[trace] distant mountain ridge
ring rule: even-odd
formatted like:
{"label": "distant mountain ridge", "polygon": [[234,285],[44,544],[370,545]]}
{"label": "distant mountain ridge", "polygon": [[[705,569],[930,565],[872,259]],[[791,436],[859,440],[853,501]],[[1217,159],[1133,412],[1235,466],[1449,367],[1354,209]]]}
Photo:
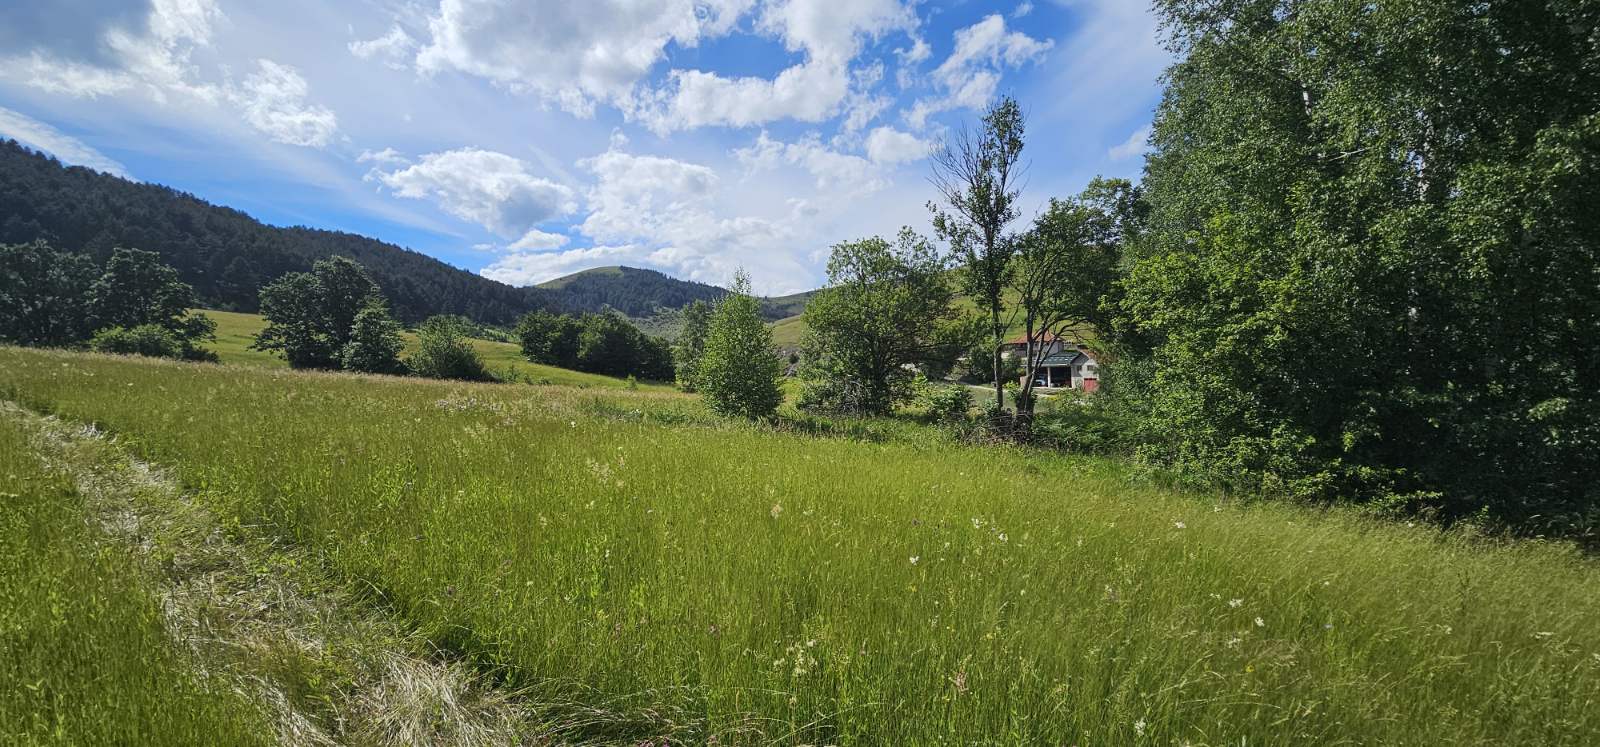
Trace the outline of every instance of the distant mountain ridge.
{"label": "distant mountain ridge", "polygon": [[[613,309],[639,321],[655,316],[658,309],[677,310],[695,301],[713,301],[728,293],[724,288],[675,278],[654,270],[624,267],[594,268],[526,288],[497,282],[407,248],[356,234],[303,227],[278,227],[264,224],[246,214],[161,185],[136,182],[86,168],[69,166],[10,140],[0,139],[0,244],[26,243],[41,239],[62,250],[85,253],[102,262],[116,246],[156,251],[194,287],[202,305],[216,309],[256,312],[259,288],[287,272],[308,270],[314,260],[333,255],[349,256],[364,265],[385,293],[397,317],[410,324],[436,314],[459,314],[489,325],[508,326],[524,313],[540,309],[578,313]],[[798,314],[810,293],[763,300],[764,312],[770,322]]]}

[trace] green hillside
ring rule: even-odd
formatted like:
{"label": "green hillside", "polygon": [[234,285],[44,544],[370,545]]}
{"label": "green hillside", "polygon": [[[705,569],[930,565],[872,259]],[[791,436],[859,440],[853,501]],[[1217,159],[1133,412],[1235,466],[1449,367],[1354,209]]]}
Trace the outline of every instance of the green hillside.
{"label": "green hillside", "polygon": [[650,317],[659,309],[680,309],[695,301],[713,301],[727,294],[726,290],[706,284],[677,279],[654,270],[614,266],[588,269],[535,286],[558,307],[566,311],[596,313],[608,307],[632,318]]}

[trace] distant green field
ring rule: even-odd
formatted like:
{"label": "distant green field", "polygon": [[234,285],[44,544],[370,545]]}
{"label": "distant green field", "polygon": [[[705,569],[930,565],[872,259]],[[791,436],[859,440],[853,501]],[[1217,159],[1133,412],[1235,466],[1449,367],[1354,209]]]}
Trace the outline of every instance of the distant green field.
{"label": "distant green field", "polygon": [[[490,370],[498,375],[515,370],[518,379],[538,383],[580,387],[626,387],[626,380],[532,363],[523,358],[520,348],[516,344],[474,339],[472,343]],[[217,340],[209,346],[216,351],[223,363],[254,366],[287,367],[286,361],[276,355],[250,349],[255,337],[265,326],[265,320],[260,315],[232,312],[197,309],[217,322]],[[409,330],[403,333],[408,349],[416,343],[416,335]],[[670,386],[640,382],[639,387],[669,390]]]}
{"label": "distant green field", "polygon": [[310,554],[353,588],[368,590],[441,649],[497,674],[560,743],[881,744],[1598,744],[1600,731],[1600,564],[1560,544],[1495,542],[1332,511],[1273,504],[1237,505],[1215,495],[1177,493],[1114,461],[957,444],[931,430],[873,443],[716,419],[694,397],[651,391],[501,386],[279,371],[0,348],[0,392],[25,405],[104,428],[168,469],[231,527]]}

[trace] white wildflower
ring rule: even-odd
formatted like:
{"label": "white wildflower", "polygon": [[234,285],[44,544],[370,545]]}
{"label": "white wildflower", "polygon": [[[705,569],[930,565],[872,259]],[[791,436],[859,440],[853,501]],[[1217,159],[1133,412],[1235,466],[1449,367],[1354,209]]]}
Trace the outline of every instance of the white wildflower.
{"label": "white wildflower", "polygon": [[1239,598],[1235,598],[1228,601],[1228,606],[1231,608],[1238,608],[1243,605],[1244,600]]}
{"label": "white wildflower", "polygon": [[1264,627],[1265,625],[1263,618],[1259,617],[1255,617],[1255,625],[1258,627]]}
{"label": "white wildflower", "polygon": [[1175,528],[1181,530],[1186,529],[1186,524],[1182,521],[1178,521],[1174,523]]}
{"label": "white wildflower", "polygon": [[910,556],[909,560],[912,565],[916,565],[919,562],[920,556],[914,556]]}
{"label": "white wildflower", "polygon": [[1146,720],[1140,719],[1133,724],[1137,735],[1143,736],[1147,727]]}

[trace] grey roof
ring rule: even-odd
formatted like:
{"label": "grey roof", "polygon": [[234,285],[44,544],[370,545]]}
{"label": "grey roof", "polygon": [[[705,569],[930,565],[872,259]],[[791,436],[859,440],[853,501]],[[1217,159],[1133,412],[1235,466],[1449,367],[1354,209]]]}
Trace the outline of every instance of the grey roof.
{"label": "grey roof", "polygon": [[1048,356],[1039,363],[1040,367],[1060,367],[1072,365],[1075,360],[1083,354],[1081,352],[1074,350],[1064,351]]}

